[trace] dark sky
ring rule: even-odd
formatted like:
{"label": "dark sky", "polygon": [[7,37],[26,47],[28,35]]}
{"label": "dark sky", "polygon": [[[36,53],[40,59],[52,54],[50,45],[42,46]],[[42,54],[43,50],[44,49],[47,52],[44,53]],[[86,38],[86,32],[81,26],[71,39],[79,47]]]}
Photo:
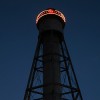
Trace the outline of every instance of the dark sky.
{"label": "dark sky", "polygon": [[84,100],[100,100],[100,1],[98,0],[0,0],[0,100],[23,100],[25,90],[32,62],[37,41],[38,33],[37,27],[35,22],[37,14],[41,11],[48,8],[52,7],[61,11],[66,16],[67,20],[67,22],[64,30],[65,38],[68,48],[74,67],[76,73],[80,88],[81,89]]}

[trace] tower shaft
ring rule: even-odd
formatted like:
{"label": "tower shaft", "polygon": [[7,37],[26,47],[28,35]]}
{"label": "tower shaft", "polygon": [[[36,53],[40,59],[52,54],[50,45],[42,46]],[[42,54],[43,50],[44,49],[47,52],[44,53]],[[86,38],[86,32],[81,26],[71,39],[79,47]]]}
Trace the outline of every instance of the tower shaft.
{"label": "tower shaft", "polygon": [[58,36],[57,35],[54,31],[50,31],[49,33],[44,33],[43,44],[43,56],[44,54],[43,61],[44,61],[43,64],[43,79],[45,87],[43,88],[44,92],[43,90],[44,94],[44,100],[60,100],[60,97],[61,87],[60,87],[57,85],[55,84],[60,83],[60,57],[57,55],[60,54],[60,48],[59,41],[60,41]]}

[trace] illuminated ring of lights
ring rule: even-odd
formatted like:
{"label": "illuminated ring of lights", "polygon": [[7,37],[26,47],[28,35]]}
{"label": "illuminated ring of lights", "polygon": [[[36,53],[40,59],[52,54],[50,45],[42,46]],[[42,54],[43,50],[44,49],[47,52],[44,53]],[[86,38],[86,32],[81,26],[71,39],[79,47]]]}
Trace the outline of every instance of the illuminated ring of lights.
{"label": "illuminated ring of lights", "polygon": [[51,14],[52,15],[56,15],[60,17],[65,23],[66,21],[65,17],[60,11],[52,9],[47,9],[49,10],[45,10],[39,13],[36,19],[36,25],[38,23],[39,19],[46,15]]}

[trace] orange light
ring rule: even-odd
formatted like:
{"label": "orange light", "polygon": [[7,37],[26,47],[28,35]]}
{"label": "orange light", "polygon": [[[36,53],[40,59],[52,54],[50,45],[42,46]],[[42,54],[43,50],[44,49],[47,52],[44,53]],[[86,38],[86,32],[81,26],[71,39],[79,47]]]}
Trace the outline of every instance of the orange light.
{"label": "orange light", "polygon": [[37,24],[40,18],[46,15],[50,15],[49,14],[60,16],[58,17],[62,18],[62,19],[65,23],[66,21],[65,17],[60,11],[52,9],[47,9],[49,10],[45,10],[39,13],[36,19],[36,24]]}
{"label": "orange light", "polygon": [[53,13],[55,11],[53,9],[49,9],[48,11],[49,13]]}

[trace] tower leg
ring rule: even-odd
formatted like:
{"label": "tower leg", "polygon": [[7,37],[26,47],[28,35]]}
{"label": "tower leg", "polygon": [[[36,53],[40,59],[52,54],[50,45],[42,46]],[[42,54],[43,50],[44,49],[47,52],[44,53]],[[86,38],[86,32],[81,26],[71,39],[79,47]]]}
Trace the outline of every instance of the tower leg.
{"label": "tower leg", "polygon": [[76,76],[74,71],[72,63],[70,57],[66,44],[64,38],[63,40],[60,44],[61,46],[61,50],[63,58],[63,61],[60,63],[64,63],[62,65],[65,67],[62,67],[66,69],[61,72],[64,72],[65,70],[66,76],[67,74],[66,79],[62,84],[64,84],[64,87],[66,87],[66,89],[64,93],[62,93],[62,98],[63,96],[69,100],[69,99],[74,100],[83,100],[80,90]]}
{"label": "tower leg", "polygon": [[[36,88],[36,89],[39,88],[34,86],[33,88],[33,84],[35,79],[34,79],[36,76],[37,68],[37,64],[39,59],[39,55],[41,44],[41,42],[39,38],[35,52],[34,58],[33,61],[30,73],[27,85],[24,97],[24,100],[32,100],[34,99],[31,99],[35,97],[31,97],[33,93],[35,93],[33,89]],[[37,93],[38,93],[38,92],[37,91]]]}

